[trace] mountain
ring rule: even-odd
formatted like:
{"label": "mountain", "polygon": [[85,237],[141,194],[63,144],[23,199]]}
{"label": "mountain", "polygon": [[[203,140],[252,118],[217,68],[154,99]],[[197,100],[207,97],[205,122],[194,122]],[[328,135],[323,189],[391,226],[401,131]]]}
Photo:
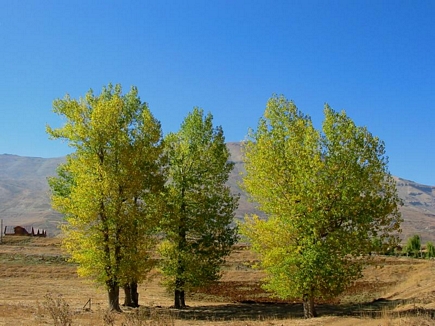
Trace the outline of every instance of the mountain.
{"label": "mountain", "polygon": [[[47,178],[56,174],[56,167],[66,159],[64,158],[54,158],[46,159],[42,158],[26,157],[5,154],[0,156],[0,219],[3,219],[3,225],[10,227],[19,225],[30,228],[32,227],[46,229],[50,237],[59,233],[57,226],[62,218],[60,214],[52,210],[50,206]],[[409,235],[419,234],[424,242],[429,241],[435,242],[435,187],[419,184],[415,182],[395,177],[399,194],[405,204],[401,209],[404,220],[402,225],[403,233],[402,238],[406,239]],[[242,219],[248,213],[255,213],[264,216],[261,212],[257,211],[254,204],[249,202],[247,196],[240,188],[241,177],[240,175],[243,171],[243,165],[240,143],[227,143],[228,148],[231,154],[231,161],[235,164],[228,183],[234,193],[240,194],[239,208],[236,213],[237,219]]]}
{"label": "mountain", "polygon": [[402,215],[404,219],[402,226],[403,233],[402,238],[405,239],[415,234],[419,234],[422,238],[423,242],[430,241],[435,242],[435,187],[419,184],[415,182],[401,178],[395,177],[399,196],[403,201],[404,204],[401,208]]}
{"label": "mountain", "polygon": [[62,217],[59,213],[55,212],[51,208],[49,197],[49,188],[47,182],[47,177],[52,176],[56,174],[56,167],[66,159],[62,158],[54,158],[46,159],[42,158],[26,157],[5,154],[0,156],[0,219],[3,219],[3,226],[13,227],[19,225],[31,228],[32,226],[36,228],[46,229],[52,235],[58,233],[57,226]]}

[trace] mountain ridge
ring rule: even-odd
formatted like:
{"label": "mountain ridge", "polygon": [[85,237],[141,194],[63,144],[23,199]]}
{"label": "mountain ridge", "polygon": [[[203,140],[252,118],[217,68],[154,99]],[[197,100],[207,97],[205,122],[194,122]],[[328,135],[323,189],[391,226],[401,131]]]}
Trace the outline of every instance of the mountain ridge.
{"label": "mountain ridge", "polygon": [[[50,237],[59,233],[57,226],[62,219],[62,215],[51,209],[47,178],[56,175],[56,169],[58,165],[65,161],[65,157],[49,158],[19,156],[11,154],[0,154],[0,217],[3,221],[3,226],[14,226],[18,225],[46,229]],[[414,234],[419,234],[424,242],[431,241],[435,242],[435,186],[426,185],[395,176],[398,192],[405,205],[400,208],[404,219],[402,226],[403,231],[402,238],[406,238]],[[240,189],[241,175],[244,170],[240,142],[228,142],[227,146],[231,155],[230,159],[234,164],[228,183],[233,193],[240,194],[239,208],[236,212],[236,219],[243,219],[245,215],[254,213],[264,217],[264,214],[257,210],[254,203],[249,202],[247,194]]]}

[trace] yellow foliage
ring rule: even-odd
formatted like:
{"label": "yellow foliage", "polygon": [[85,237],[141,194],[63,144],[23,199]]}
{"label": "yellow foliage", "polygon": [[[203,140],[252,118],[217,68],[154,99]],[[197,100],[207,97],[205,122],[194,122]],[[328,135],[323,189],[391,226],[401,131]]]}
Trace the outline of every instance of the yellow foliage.
{"label": "yellow foliage", "polygon": [[57,129],[46,128],[52,139],[66,139],[70,146],[75,148],[75,152],[68,156],[67,161],[59,171],[59,177],[50,180],[53,208],[65,214],[66,223],[62,228],[65,236],[63,247],[79,265],[78,271],[79,275],[92,278],[100,284],[116,284],[121,285],[133,281],[141,281],[146,275],[153,263],[149,253],[155,242],[153,232],[161,211],[159,192],[163,185],[161,174],[162,144],[162,136],[159,122],[155,120],[145,103],[141,103],[137,95],[137,89],[133,87],[128,94],[122,95],[120,86],[108,85],[98,97],[91,91],[78,101],[67,97],[53,101],[54,112],[66,118],[65,126]]}

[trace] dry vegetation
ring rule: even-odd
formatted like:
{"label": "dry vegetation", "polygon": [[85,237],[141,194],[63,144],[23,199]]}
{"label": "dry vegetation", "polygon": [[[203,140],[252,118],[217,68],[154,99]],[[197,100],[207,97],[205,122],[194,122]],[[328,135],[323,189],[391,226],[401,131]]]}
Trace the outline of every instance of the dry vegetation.
{"label": "dry vegetation", "polygon": [[64,325],[71,319],[73,325],[221,325],[243,326],[306,325],[434,325],[435,311],[435,266],[433,261],[388,257],[377,257],[375,263],[365,269],[365,277],[334,302],[322,302],[317,306],[320,317],[313,320],[303,320],[302,307],[298,300],[282,301],[270,298],[260,287],[261,273],[252,269],[254,258],[244,246],[238,246],[226,265],[221,282],[191,294],[187,299],[188,308],[181,311],[171,310],[172,298],[159,284],[159,277],[156,272],[139,290],[141,307],[137,309],[126,309],[124,314],[113,314],[106,311],[107,303],[105,290],[94,287],[91,283],[76,277],[74,265],[66,262],[60,248],[58,239],[21,237],[5,237],[0,247],[0,277],[1,285],[0,308],[0,325],[55,325],[53,314],[64,319],[57,324]]}

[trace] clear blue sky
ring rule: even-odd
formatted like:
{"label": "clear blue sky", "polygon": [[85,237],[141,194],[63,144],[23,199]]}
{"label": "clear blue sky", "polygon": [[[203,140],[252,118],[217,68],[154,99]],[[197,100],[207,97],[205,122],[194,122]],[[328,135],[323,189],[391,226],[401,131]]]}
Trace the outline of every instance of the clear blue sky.
{"label": "clear blue sky", "polygon": [[52,101],[68,93],[77,99],[91,88],[97,93],[108,83],[121,83],[126,92],[132,84],[138,87],[141,99],[148,103],[153,113],[162,123],[164,132],[176,131],[183,119],[195,105],[213,113],[215,123],[223,127],[227,141],[243,141],[249,127],[255,128],[268,100],[274,93],[283,95],[290,99],[320,127],[324,102],[328,102],[335,110],[344,110],[358,125],[367,126],[370,131],[385,141],[392,174],[421,183],[435,185],[435,145],[435,1],[364,0],[326,1],[263,1],[259,0],[197,1],[38,1],[0,0],[0,152],[25,156],[53,157],[62,156],[71,151],[65,143],[48,140],[44,125],[59,126],[62,120],[52,112]]}

